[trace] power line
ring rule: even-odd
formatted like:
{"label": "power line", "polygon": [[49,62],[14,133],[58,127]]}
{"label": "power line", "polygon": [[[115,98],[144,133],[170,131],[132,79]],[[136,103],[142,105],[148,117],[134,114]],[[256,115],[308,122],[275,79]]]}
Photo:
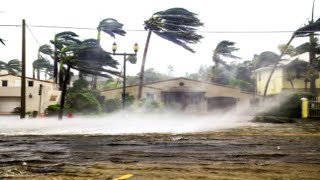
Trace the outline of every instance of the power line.
{"label": "power line", "polygon": [[0,27],[21,27],[21,25],[9,25],[5,24],[7,25],[0,25]]}
{"label": "power line", "polygon": [[[196,32],[208,34],[257,34],[262,33],[260,34],[275,33],[292,33],[297,32],[293,30],[253,30],[255,31],[245,30],[244,31],[238,30],[231,31],[225,30],[218,31],[208,30],[200,30]],[[97,30],[96,28],[84,27],[65,26],[58,26],[40,25],[29,25],[30,27],[41,28],[50,28],[55,29],[53,28],[60,29],[68,29],[87,30]],[[125,31],[132,32],[144,32],[147,30],[139,29],[124,29]],[[21,27],[21,25],[0,25],[0,27]],[[298,31],[299,32],[303,33],[307,33],[318,32],[316,31]],[[169,31],[172,32],[180,32],[178,31]]]}
{"label": "power line", "polygon": [[33,33],[30,29],[28,25],[26,25],[26,26],[33,37],[34,39],[37,43],[40,48],[40,43],[39,42]]}

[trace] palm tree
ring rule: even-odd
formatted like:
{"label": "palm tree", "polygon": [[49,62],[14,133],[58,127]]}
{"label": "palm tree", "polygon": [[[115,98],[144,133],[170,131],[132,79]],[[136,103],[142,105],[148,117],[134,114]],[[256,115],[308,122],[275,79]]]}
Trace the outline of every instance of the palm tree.
{"label": "palm tree", "polygon": [[234,52],[240,49],[235,47],[235,42],[228,41],[224,40],[224,41],[219,42],[214,51],[213,50],[213,55],[212,59],[215,64],[214,71],[214,82],[219,82],[219,68],[220,64],[226,66],[226,62],[221,58],[241,59],[238,57],[232,54]]}
{"label": "palm tree", "polygon": [[[81,41],[77,39],[78,35],[76,33],[69,31],[66,31],[56,34],[54,40],[49,41],[54,45],[54,73],[53,71],[54,82],[56,83],[60,82],[59,83],[60,90],[62,87],[64,73],[62,59],[62,49],[68,46],[81,43]],[[59,82],[58,79],[58,74],[59,73]],[[58,61],[59,63],[59,68],[58,68]],[[58,69],[59,69],[59,71],[58,73]]]}
{"label": "palm tree", "polygon": [[53,76],[54,67],[53,64],[50,63],[46,65],[45,68],[45,79],[46,81],[48,79],[48,75],[50,80]]}
{"label": "palm tree", "polygon": [[[108,34],[112,37],[115,38],[116,33],[118,35],[125,36],[126,32],[121,28],[123,28],[123,24],[119,23],[116,19],[110,18],[105,18],[107,19],[103,19],[99,24],[97,28],[98,32],[97,39],[98,44],[100,45],[101,37],[101,31],[102,31]],[[94,76],[93,79],[92,88],[95,89],[97,88],[97,76]]]}
{"label": "palm tree", "polygon": [[40,75],[41,71],[46,71],[46,69],[50,67],[51,66],[52,66],[49,60],[44,59],[46,58],[40,57],[41,58],[36,60],[32,63],[33,67],[33,78],[35,78],[35,71],[37,71],[37,79],[40,80]]}
{"label": "palm tree", "polygon": [[100,45],[101,35],[101,31],[102,31],[108,34],[112,37],[115,38],[116,33],[118,35],[125,36],[126,32],[121,28],[123,28],[123,24],[119,23],[116,19],[111,18],[107,18],[103,20],[99,23],[99,24],[97,28],[98,31],[97,40]]}
{"label": "palm tree", "polygon": [[42,55],[49,55],[51,58],[53,55],[53,51],[49,45],[45,44],[45,45],[40,46],[38,50],[38,59],[34,61],[32,65],[33,65],[33,78],[35,78],[35,73],[37,70],[37,79],[40,79],[40,74],[41,70],[44,70],[48,68],[51,64],[49,60],[44,56]]}
{"label": "palm tree", "polygon": [[78,43],[71,44],[62,49],[60,62],[68,66],[65,73],[65,77],[62,78],[63,82],[61,99],[59,116],[60,120],[62,118],[67,86],[68,81],[70,78],[70,68],[75,69],[83,73],[95,75],[110,78],[114,75],[119,77],[121,73],[112,69],[117,69],[118,62],[111,57],[109,52],[104,51],[101,47],[96,39],[88,39]]}
{"label": "palm tree", "polygon": [[[296,37],[304,37],[309,36],[309,71],[316,72],[316,52],[317,40],[315,37],[315,32],[320,31],[320,18],[316,21],[314,23],[314,1],[313,3],[311,21],[310,19],[309,24],[295,31],[295,33],[294,33]],[[318,93],[317,92],[316,87],[316,83],[317,73],[313,73],[313,74],[309,76],[310,82],[310,92],[314,94]]]}
{"label": "palm tree", "polygon": [[14,59],[7,62],[7,63],[3,61],[0,61],[0,70],[4,70],[8,71],[8,73],[13,75],[17,75],[21,74],[22,69],[21,68],[21,61],[17,59]]}
{"label": "palm tree", "polygon": [[199,42],[202,36],[196,33],[196,28],[204,25],[198,18],[196,14],[187,10],[183,8],[172,8],[166,10],[157,12],[152,15],[150,19],[149,19],[144,22],[144,29],[149,31],[147,37],[140,71],[139,82],[138,99],[140,99],[142,94],[142,90],[144,77],[144,73],[146,58],[149,46],[149,44],[152,32],[159,36],[180,46],[193,53],[196,52],[186,44],[195,44]]}
{"label": "palm tree", "polygon": [[[314,67],[313,66],[315,63],[316,58],[315,41],[314,33],[318,31],[320,31],[320,18],[316,21],[314,23],[314,2],[316,1],[313,1],[312,12],[311,20],[308,25],[306,25],[296,30],[288,42],[285,46],[284,49],[288,48],[290,44],[295,37],[304,37],[309,36],[309,44],[310,42],[309,51],[309,57],[310,65],[309,70],[314,71]],[[264,94],[264,99],[266,96],[267,92],[270,81],[273,74],[281,58],[284,54],[283,51],[280,56],[279,61],[276,62],[269,76],[265,87]],[[311,75],[310,80],[310,90],[312,93],[316,93],[316,87],[315,83],[316,77]]]}
{"label": "palm tree", "polygon": [[[61,57],[61,50],[65,47],[72,44],[81,42],[79,41],[81,40],[75,39],[79,36],[75,33],[70,31],[65,31],[55,35],[54,40],[49,41],[54,45],[54,52],[53,50],[54,56],[54,74],[53,72],[54,78],[54,82],[57,83],[58,83],[58,61],[60,65],[59,78],[60,78],[59,80],[61,80],[60,76],[63,76],[63,72],[61,68],[62,68],[62,63],[60,61]],[[60,85],[62,84],[60,83],[59,83]]]}

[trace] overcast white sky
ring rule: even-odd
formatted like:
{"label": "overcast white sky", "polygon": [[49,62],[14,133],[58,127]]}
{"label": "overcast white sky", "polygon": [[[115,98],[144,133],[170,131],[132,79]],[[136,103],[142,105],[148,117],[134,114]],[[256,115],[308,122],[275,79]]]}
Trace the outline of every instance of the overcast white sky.
{"label": "overcast white sky", "polygon": [[[115,40],[118,45],[118,52],[132,52],[132,46],[136,41],[140,47],[138,55],[138,64],[133,65],[129,64],[127,70],[128,74],[133,75],[139,73],[141,60],[147,34],[147,31],[130,31],[134,30],[143,30],[143,22],[149,18],[155,12],[175,7],[181,7],[198,14],[205,26],[199,29],[206,32],[219,31],[293,31],[306,23],[311,14],[312,0],[160,0],[89,0],[2,0],[0,10],[0,25],[15,24],[20,25],[24,17],[28,26],[35,25],[66,26],[95,28],[103,18],[114,18],[124,24],[124,29],[128,32],[125,37],[116,36],[116,40],[105,34],[102,35],[102,45],[105,50],[110,51],[111,45]],[[187,72],[196,72],[200,65],[213,65],[212,58],[212,51],[221,40],[228,40],[236,42],[236,46],[241,49],[236,54],[245,60],[252,59],[253,54],[258,54],[264,51],[277,51],[277,46],[288,41],[292,33],[201,33],[204,37],[200,43],[192,46],[197,52],[193,54],[176,45],[153,34],[147,59],[146,68],[155,68],[158,72],[166,73],[168,64],[174,66],[174,76],[183,76]],[[0,60],[5,61],[16,58],[21,59],[21,27],[0,27],[0,37],[6,40],[6,46],[0,46]],[[40,45],[49,44],[49,40],[54,38],[54,34],[71,29],[54,29],[29,27]],[[38,44],[27,29],[27,73],[30,77],[32,70],[31,65],[37,56]],[[80,35],[80,39],[96,38],[97,30],[70,30]],[[316,0],[315,19],[320,17],[320,0]],[[297,45],[306,39],[298,39],[293,41],[293,45]],[[122,57],[116,57],[122,65]]]}

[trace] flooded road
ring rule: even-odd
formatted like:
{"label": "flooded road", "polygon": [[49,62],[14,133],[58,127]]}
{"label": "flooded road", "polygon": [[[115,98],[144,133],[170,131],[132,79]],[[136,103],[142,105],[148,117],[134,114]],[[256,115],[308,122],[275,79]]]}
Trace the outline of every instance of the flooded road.
{"label": "flooded road", "polygon": [[197,133],[112,135],[37,135],[9,136],[1,135],[0,140],[0,179],[111,179],[126,174],[134,174],[130,179],[319,179],[320,175],[320,121],[309,122],[300,121],[293,124],[257,124],[253,126],[247,126],[230,129]]}

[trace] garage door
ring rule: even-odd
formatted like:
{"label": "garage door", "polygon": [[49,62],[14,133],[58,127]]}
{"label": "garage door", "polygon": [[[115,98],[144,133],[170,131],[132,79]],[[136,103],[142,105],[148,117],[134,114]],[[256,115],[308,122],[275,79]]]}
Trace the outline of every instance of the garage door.
{"label": "garage door", "polygon": [[217,110],[229,110],[235,107],[236,107],[237,102],[237,98],[231,97],[210,97],[212,98],[208,98],[207,105],[208,111]]}
{"label": "garage door", "polygon": [[0,97],[0,113],[10,113],[15,111],[13,110],[17,107],[20,107],[20,98],[18,97]]}

